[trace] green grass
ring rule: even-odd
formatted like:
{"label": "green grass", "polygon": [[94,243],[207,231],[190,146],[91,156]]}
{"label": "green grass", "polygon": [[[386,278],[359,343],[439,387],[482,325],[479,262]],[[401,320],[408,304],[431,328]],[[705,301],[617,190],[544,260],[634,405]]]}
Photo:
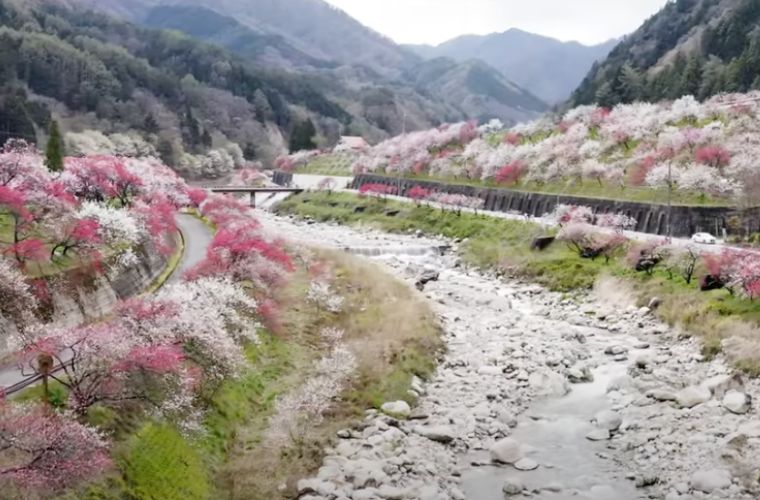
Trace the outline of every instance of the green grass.
{"label": "green grass", "polygon": [[[643,203],[667,204],[668,198],[668,189],[630,186],[621,187],[619,184],[603,183],[587,179],[580,183],[576,182],[558,181],[543,183],[530,182],[517,185],[501,185],[492,180],[484,181],[458,177],[437,177],[423,174],[406,176],[407,180],[434,181],[479,187],[502,188],[522,192],[583,197],[599,199],[611,199]],[[350,164],[343,155],[322,155],[303,166],[298,168],[297,173],[302,174],[352,176]],[[732,206],[731,199],[715,197],[705,193],[681,191],[672,192],[672,203],[676,205],[697,206]],[[629,153],[635,149],[635,145],[628,150]]]}
{"label": "green grass", "polygon": [[261,342],[256,345],[251,345],[246,348],[246,356],[250,363],[250,367],[240,378],[225,381],[213,397],[210,410],[204,422],[204,427],[207,433],[202,442],[202,446],[211,457],[222,458],[228,453],[241,425],[255,426],[262,428],[266,425],[266,419],[271,413],[276,397],[288,387],[282,381],[293,367],[293,350],[297,347],[289,345],[284,341],[267,333],[260,333]]}
{"label": "green grass", "polygon": [[[620,255],[608,264],[601,258],[593,261],[581,258],[563,244],[556,243],[546,251],[534,252],[529,249],[532,239],[546,231],[535,224],[464,213],[459,215],[409,203],[358,197],[352,194],[305,193],[288,199],[277,207],[280,212],[310,217],[319,221],[333,220],[341,223],[366,225],[390,232],[405,233],[419,229],[428,234],[463,240],[459,250],[464,261],[484,269],[494,269],[511,276],[529,279],[556,291],[567,292],[594,287],[600,277],[613,277],[629,289],[640,305],[646,305],[652,297],[660,297],[663,303],[657,311],[661,319],[672,325],[678,325],[702,339],[705,355],[712,356],[723,350],[737,367],[751,374],[760,374],[760,300],[752,301],[731,295],[725,290],[701,292],[697,283],[704,270],[699,270],[694,280],[689,285],[679,276],[670,277],[665,269],[658,268],[651,276],[631,270]],[[723,341],[730,338],[736,346],[726,351]],[[399,211],[395,216],[386,215],[390,211]],[[356,211],[357,207],[363,207],[363,211]]]}
{"label": "green grass", "polygon": [[147,295],[152,294],[162,288],[171,277],[177,269],[183,257],[185,249],[185,241],[181,232],[178,232],[175,248],[172,254],[169,258],[162,273],[143,291],[142,295]]}
{"label": "green grass", "polygon": [[[475,180],[457,177],[443,178],[423,175],[405,177],[408,179],[424,181],[434,181],[479,187],[499,188],[508,189],[513,191],[555,195],[574,196],[598,199],[611,199],[643,203],[666,204],[668,199],[667,189],[662,188],[634,187],[628,186],[624,188],[616,184],[602,183],[592,180],[586,180],[582,183],[570,183],[562,181],[558,181],[540,184],[533,182],[516,185],[503,185],[491,180],[487,181]],[[718,198],[702,193],[679,191],[674,191],[672,195],[672,203],[676,205],[697,206],[731,206],[731,200],[723,198]]]}
{"label": "green grass", "polygon": [[199,451],[193,446],[175,429],[169,425],[156,423],[146,423],[127,443],[125,451],[119,461],[129,493],[129,498],[137,500],[199,500],[211,498],[211,485]]}
{"label": "green grass", "polygon": [[0,243],[13,243],[13,234],[12,221],[11,217],[6,214],[0,214]]}
{"label": "green grass", "polygon": [[352,176],[351,167],[354,157],[351,155],[337,153],[339,154],[328,154],[319,156],[315,158],[308,163],[302,166],[297,168],[296,173],[301,174],[328,175],[341,176]]}
{"label": "green grass", "polygon": [[[379,200],[371,198],[361,199],[352,194],[336,193],[329,195],[322,193],[306,193],[288,199],[279,205],[278,211],[311,217],[319,221],[333,220],[346,224],[367,224],[389,232],[404,233],[419,229],[429,234],[442,236],[453,239],[468,240],[462,246],[462,257],[469,263],[482,268],[497,268],[515,275],[533,279],[553,290],[569,291],[579,287],[590,288],[598,275],[606,267],[602,260],[591,261],[579,259],[575,253],[563,245],[555,245],[547,251],[538,253],[530,251],[530,244],[534,238],[544,234],[545,230],[535,224],[466,213],[459,215],[451,211],[446,212],[426,206],[419,206],[409,203]],[[394,218],[385,214],[391,209],[400,211]],[[357,206],[365,207],[363,213],[354,212]]]}
{"label": "green grass", "polygon": [[[55,408],[64,408],[68,400],[68,390],[65,386],[54,380],[49,380],[48,402]],[[30,387],[11,398],[13,401],[23,403],[39,402],[44,400],[44,391],[41,384]]]}

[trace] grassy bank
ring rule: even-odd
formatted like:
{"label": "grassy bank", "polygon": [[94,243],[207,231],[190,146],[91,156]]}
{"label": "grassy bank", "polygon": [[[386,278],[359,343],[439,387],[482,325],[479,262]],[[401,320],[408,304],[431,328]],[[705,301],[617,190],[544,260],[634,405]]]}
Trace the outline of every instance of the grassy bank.
{"label": "grassy bank", "polygon": [[[420,174],[422,175],[407,175],[403,178],[413,181],[429,181],[471,186],[483,188],[500,188],[520,192],[555,195],[575,196],[598,199],[608,199],[644,203],[667,204],[669,195],[667,188],[654,188],[643,186],[621,186],[615,183],[590,181],[570,184],[566,181],[560,181],[539,183],[533,182],[523,182],[517,185],[497,183],[494,179],[485,181],[458,177],[442,177]],[[328,157],[320,157],[297,169],[296,174],[302,174],[344,176],[353,176],[350,165],[341,160],[336,161]],[[730,206],[736,204],[733,200],[698,192],[675,190],[672,194],[672,203],[676,205],[697,206]],[[385,175],[382,171],[378,175]],[[386,175],[392,178],[391,174]]]}
{"label": "grassy bank", "polygon": [[[655,188],[640,186],[628,186],[622,187],[618,184],[604,182],[588,181],[570,184],[566,181],[560,181],[539,183],[533,182],[524,182],[517,185],[505,184],[500,184],[493,180],[486,181],[465,179],[456,177],[443,178],[424,175],[405,177],[411,180],[432,181],[481,187],[509,189],[513,191],[553,195],[576,196],[589,198],[618,200],[645,203],[651,203],[666,204],[668,200],[668,190],[664,188]],[[732,200],[713,196],[703,193],[675,190],[672,194],[672,203],[677,205],[698,206],[725,206],[733,204]]]}
{"label": "grassy bank", "polygon": [[[87,499],[179,500],[212,499],[294,499],[298,481],[313,474],[321,464],[323,451],[334,438],[337,431],[361,420],[366,409],[379,406],[385,401],[403,399],[412,402],[408,392],[413,376],[428,377],[433,373],[442,346],[436,319],[420,295],[370,263],[340,252],[315,250],[311,258],[331,268],[333,290],[345,299],[341,313],[331,313],[315,307],[306,298],[311,279],[304,265],[291,277],[287,286],[276,292],[280,324],[274,333],[260,331],[260,342],[247,346],[248,367],[239,378],[226,380],[209,399],[202,433],[186,435],[169,422],[136,413],[93,410],[88,420],[112,436],[115,443],[112,454],[116,468],[106,477],[96,483],[63,496],[60,500]],[[356,357],[357,367],[343,391],[331,404],[323,419],[309,423],[307,434],[276,440],[270,439],[268,431],[276,418],[277,398],[297,389],[310,377],[314,361],[322,356],[327,348],[321,340],[321,332],[326,326],[345,330],[344,342]],[[55,400],[65,404],[66,396],[55,384],[51,389]],[[35,388],[23,394],[24,401],[41,397],[41,391]]]}
{"label": "grassy bank", "polygon": [[[343,311],[337,314],[320,311],[305,300],[308,278],[302,271],[278,297],[283,313],[282,333],[277,337],[280,350],[289,353],[267,370],[278,375],[265,383],[245,389],[246,380],[231,382],[226,388],[226,395],[214,404],[219,409],[210,418],[217,437],[211,440],[217,452],[222,451],[225,458],[216,471],[216,483],[223,497],[237,499],[286,499],[295,497],[297,481],[314,473],[321,463],[323,449],[335,437],[335,432],[359,420],[367,408],[376,407],[388,400],[407,399],[412,376],[427,377],[434,371],[441,344],[434,316],[422,299],[402,283],[385,274],[374,265],[342,253],[318,250],[316,257],[332,266],[334,275],[333,289],[346,299]],[[267,434],[276,394],[282,394],[299,386],[309,375],[309,367],[322,353],[320,331],[327,326],[345,330],[345,342],[357,359],[357,369],[341,396],[332,404],[324,420],[310,423],[307,434],[293,436],[285,442],[269,439]]]}
{"label": "grassy bank", "polygon": [[391,232],[404,233],[418,229],[430,235],[439,235],[464,241],[460,248],[462,260],[478,267],[497,270],[511,276],[531,280],[554,290],[569,293],[581,289],[590,289],[603,277],[615,279],[629,290],[632,297],[641,305],[646,305],[652,297],[659,297],[663,302],[657,312],[663,320],[703,339],[705,355],[714,355],[723,350],[738,367],[750,373],[760,375],[760,336],[756,333],[760,322],[760,301],[751,301],[731,296],[726,290],[700,292],[695,282],[688,284],[678,276],[671,277],[664,269],[658,269],[651,276],[631,270],[621,255],[606,264],[603,259],[591,260],[583,259],[559,242],[543,252],[530,251],[530,242],[547,231],[535,224],[464,213],[460,215],[410,203],[361,198],[351,194],[304,193],[289,199],[279,206],[280,213],[292,214],[321,221],[336,221],[344,224],[367,225]]}

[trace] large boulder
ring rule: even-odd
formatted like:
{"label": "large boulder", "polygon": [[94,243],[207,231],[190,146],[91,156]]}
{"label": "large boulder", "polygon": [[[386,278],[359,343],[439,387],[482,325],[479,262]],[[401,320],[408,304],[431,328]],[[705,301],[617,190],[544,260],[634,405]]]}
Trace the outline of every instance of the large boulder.
{"label": "large boulder", "polygon": [[545,250],[551,246],[555,242],[556,238],[555,236],[546,236],[540,237],[534,239],[531,245],[531,249],[534,250],[541,251]]}
{"label": "large boulder", "polygon": [[717,398],[723,398],[724,395],[733,389],[739,390],[743,388],[743,381],[741,375],[737,374],[730,375],[727,374],[723,375],[717,375],[706,380],[700,385],[710,390],[711,394]]}
{"label": "large boulder", "polygon": [[595,415],[594,420],[597,426],[601,429],[605,429],[609,431],[615,431],[619,429],[622,424],[622,419],[620,415],[616,412],[612,411],[601,411]]}
{"label": "large boulder", "polygon": [[586,435],[586,439],[593,441],[605,441],[611,439],[611,435],[609,429],[598,428],[600,429],[595,429],[591,431]]}
{"label": "large boulder", "polygon": [[570,387],[566,378],[556,372],[550,371],[534,372],[528,378],[529,384],[534,390],[537,396],[554,397],[560,397],[564,396],[570,392]]}
{"label": "large boulder", "polygon": [[514,496],[521,495],[524,488],[523,484],[518,480],[509,478],[503,483],[502,491],[506,497],[510,497]]}
{"label": "large boulder", "polygon": [[418,290],[422,291],[427,284],[434,281],[438,281],[440,275],[438,271],[430,269],[427,269],[418,276],[416,280],[415,285]]}
{"label": "large boulder", "polygon": [[590,370],[587,366],[576,366],[569,368],[566,372],[567,377],[570,382],[574,384],[588,383],[593,382],[594,378]]}
{"label": "large boulder", "polygon": [[411,408],[406,401],[397,401],[393,402],[388,402],[384,403],[381,407],[381,411],[386,414],[395,417],[400,417],[407,418],[411,413]]}
{"label": "large boulder", "polygon": [[512,438],[505,438],[498,441],[491,447],[490,452],[491,457],[494,462],[506,464],[513,464],[519,461],[524,457],[524,453],[522,445]]}
{"label": "large boulder", "polygon": [[737,414],[746,414],[749,410],[751,402],[751,398],[746,394],[735,390],[731,390],[723,397],[722,406],[732,413]]}
{"label": "large boulder", "polygon": [[694,490],[709,494],[717,490],[728,488],[732,483],[732,477],[729,471],[724,469],[714,469],[710,470],[706,470],[698,471],[691,476],[691,486]]}
{"label": "large boulder", "polygon": [[681,408],[692,408],[700,404],[705,403],[711,399],[712,395],[711,391],[707,387],[701,386],[691,386],[679,391],[676,395],[676,401]]}
{"label": "large boulder", "polygon": [[439,426],[423,427],[425,426],[416,428],[416,432],[420,435],[425,437],[433,441],[447,444],[453,441],[456,437],[456,435],[452,428],[448,426]]}
{"label": "large boulder", "polygon": [[539,466],[538,462],[530,458],[522,458],[513,465],[515,469],[522,471],[531,471],[537,469]]}

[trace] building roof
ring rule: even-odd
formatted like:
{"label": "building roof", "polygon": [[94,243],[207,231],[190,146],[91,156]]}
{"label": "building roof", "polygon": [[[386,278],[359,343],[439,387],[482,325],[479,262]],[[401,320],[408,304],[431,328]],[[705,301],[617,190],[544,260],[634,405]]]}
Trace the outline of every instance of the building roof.
{"label": "building roof", "polygon": [[352,149],[363,149],[369,147],[369,145],[366,140],[362,137],[358,136],[342,136],[340,139],[339,145]]}

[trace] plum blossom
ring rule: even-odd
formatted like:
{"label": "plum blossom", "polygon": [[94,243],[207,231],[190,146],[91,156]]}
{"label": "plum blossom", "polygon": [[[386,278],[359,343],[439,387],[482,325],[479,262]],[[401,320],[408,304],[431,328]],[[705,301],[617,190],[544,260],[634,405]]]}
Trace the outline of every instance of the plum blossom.
{"label": "plum blossom", "polygon": [[106,470],[111,464],[108,452],[108,442],[95,428],[80,423],[65,415],[56,414],[41,406],[16,404],[0,401],[0,454],[2,458],[0,468],[0,479],[9,479],[26,492],[53,492],[74,485]]}
{"label": "plum blossom", "polygon": [[276,404],[276,416],[272,420],[275,424],[270,430],[270,438],[285,439],[289,437],[300,436],[311,426],[322,421],[324,414],[344,387],[349,377],[358,365],[355,356],[343,343],[344,331],[333,328],[326,328],[321,331],[321,336],[328,350],[314,365],[306,382],[295,391],[279,399]]}
{"label": "plum blossom", "polygon": [[340,295],[335,293],[332,289],[329,283],[317,281],[313,281],[310,286],[306,296],[307,301],[313,304],[319,309],[335,314],[340,313],[343,309],[345,299]]}

